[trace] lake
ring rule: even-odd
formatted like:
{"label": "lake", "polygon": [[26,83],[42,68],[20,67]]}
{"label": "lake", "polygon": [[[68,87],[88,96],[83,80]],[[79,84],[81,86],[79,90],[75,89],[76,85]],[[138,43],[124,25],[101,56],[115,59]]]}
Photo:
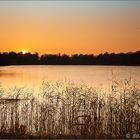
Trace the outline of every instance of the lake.
{"label": "lake", "polygon": [[15,86],[31,88],[36,88],[40,87],[41,83],[44,81],[49,81],[47,80],[56,81],[68,81],[78,83],[82,83],[94,86],[95,87],[103,88],[108,89],[110,86],[112,81],[114,80],[118,80],[130,78],[130,77],[134,79],[139,82],[140,80],[140,67],[130,66],[64,66],[58,65],[60,66],[46,65],[34,65],[26,66],[21,65],[23,66],[4,66],[0,67],[0,82],[3,87],[10,87],[8,88]]}
{"label": "lake", "polygon": [[[140,100],[140,90],[139,90],[128,82],[124,88],[122,83],[119,84],[118,88],[113,88],[113,92],[108,92],[111,86],[112,80],[119,80],[128,79],[131,77],[137,81],[140,81],[140,67],[112,66],[49,66],[51,65],[41,66],[10,66],[0,67],[0,81],[5,90],[0,90],[0,124],[0,128],[7,128],[7,133],[10,127],[12,128],[12,132],[19,133],[22,131],[31,134],[43,136],[49,134],[49,138],[55,136],[68,136],[75,135],[71,138],[83,138],[83,132],[85,131],[84,135],[87,139],[87,133],[93,137],[102,135],[98,138],[104,138],[112,136],[113,138],[126,137],[131,132],[135,133],[140,131],[139,124],[140,116],[139,112]],[[70,81],[76,83],[83,83],[97,87],[99,87],[96,89],[83,85],[78,86],[74,84],[66,84],[65,81]],[[40,89],[42,81],[49,81],[50,79],[54,84],[46,82]],[[24,89],[20,88],[10,88],[14,86],[21,87],[28,87]],[[55,83],[55,81],[61,81],[65,83],[59,84]],[[22,128],[26,127],[26,132]],[[128,130],[123,131],[125,127]],[[127,127],[129,123],[131,127]]]}

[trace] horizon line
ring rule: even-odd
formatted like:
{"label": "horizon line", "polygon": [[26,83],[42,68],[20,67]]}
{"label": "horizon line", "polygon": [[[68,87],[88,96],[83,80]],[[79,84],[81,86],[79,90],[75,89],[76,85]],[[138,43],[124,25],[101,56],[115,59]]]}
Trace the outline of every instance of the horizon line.
{"label": "horizon line", "polygon": [[97,56],[103,54],[107,54],[105,53],[110,54],[123,54],[121,53],[126,54],[140,52],[140,50],[135,50],[137,51],[133,51],[121,52],[110,52],[106,51],[98,54],[90,53],[74,53],[70,54],[64,53],[57,52],[59,53],[45,53],[39,54],[41,53],[37,52],[28,51],[24,53],[21,51],[15,52],[17,51],[0,51],[0,54],[9,53],[14,53],[18,54],[21,53],[25,55],[28,54],[38,54],[39,56],[46,55],[65,55],[69,56],[76,55],[92,55]]}

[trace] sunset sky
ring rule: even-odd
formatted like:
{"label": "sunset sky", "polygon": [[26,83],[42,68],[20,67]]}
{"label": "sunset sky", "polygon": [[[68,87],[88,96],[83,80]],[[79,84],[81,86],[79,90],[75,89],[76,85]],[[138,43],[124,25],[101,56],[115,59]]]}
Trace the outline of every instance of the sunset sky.
{"label": "sunset sky", "polygon": [[18,52],[22,50],[26,50],[32,52],[39,52],[40,54],[47,53],[53,53],[51,54],[61,53],[72,54],[77,53],[90,54],[92,53],[97,54],[107,52],[124,52],[135,51],[140,50],[140,2],[138,1],[131,2],[125,1],[60,1],[20,1],[0,1],[0,52],[10,51],[14,51]]}

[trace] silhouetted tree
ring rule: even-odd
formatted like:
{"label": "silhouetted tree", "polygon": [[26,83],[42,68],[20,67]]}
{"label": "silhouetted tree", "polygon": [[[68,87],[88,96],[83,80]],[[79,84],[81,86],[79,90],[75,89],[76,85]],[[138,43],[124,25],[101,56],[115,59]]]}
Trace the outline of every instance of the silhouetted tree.
{"label": "silhouetted tree", "polygon": [[120,53],[116,54],[114,53],[110,53],[110,54],[107,52],[103,54],[102,53],[98,55],[95,56],[94,54],[74,54],[71,56],[70,56],[66,54],[44,54],[39,57],[38,53],[33,53],[35,54],[28,53],[24,54],[21,52],[17,53],[13,52],[8,52],[0,53],[0,64],[1,66],[8,65],[39,65],[37,64],[46,65],[135,65],[140,66],[140,51],[135,51],[137,52]]}

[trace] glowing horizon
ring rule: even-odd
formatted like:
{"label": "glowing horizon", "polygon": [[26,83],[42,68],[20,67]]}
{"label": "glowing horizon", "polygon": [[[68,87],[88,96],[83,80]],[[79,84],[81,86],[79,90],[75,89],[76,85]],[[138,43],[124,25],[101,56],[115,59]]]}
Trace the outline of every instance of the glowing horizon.
{"label": "glowing horizon", "polygon": [[0,20],[1,18],[0,27],[1,32],[0,37],[0,52],[6,52],[12,51],[19,52],[24,49],[27,52],[37,52],[40,54],[48,53],[55,54],[62,53],[71,54],[79,53],[86,54],[98,54],[106,52],[113,52],[117,53],[122,52],[132,52],[140,50],[140,2],[106,2],[88,1],[90,2],[82,1],[77,2],[71,1],[55,1],[51,2],[47,1],[43,1],[39,2],[35,1],[24,1],[8,2],[0,1]]}

